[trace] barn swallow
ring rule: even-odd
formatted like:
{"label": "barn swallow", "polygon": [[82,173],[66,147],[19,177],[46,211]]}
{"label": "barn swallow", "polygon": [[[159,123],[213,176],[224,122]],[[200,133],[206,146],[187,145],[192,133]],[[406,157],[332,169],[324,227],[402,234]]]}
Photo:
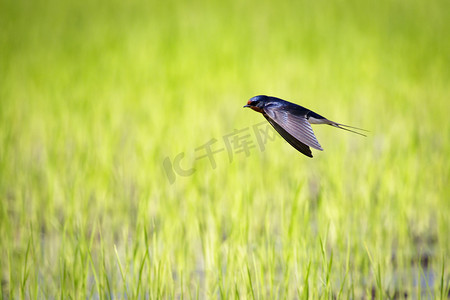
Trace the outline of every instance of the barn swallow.
{"label": "barn swallow", "polygon": [[260,95],[251,98],[244,107],[248,107],[262,114],[281,136],[292,146],[300,152],[309,157],[313,157],[310,147],[323,151],[323,150],[316,137],[310,124],[326,124],[355,133],[364,136],[364,134],[348,129],[349,128],[365,131],[367,130],[338,123],[330,120],[306,108],[290,102],[274,97]]}

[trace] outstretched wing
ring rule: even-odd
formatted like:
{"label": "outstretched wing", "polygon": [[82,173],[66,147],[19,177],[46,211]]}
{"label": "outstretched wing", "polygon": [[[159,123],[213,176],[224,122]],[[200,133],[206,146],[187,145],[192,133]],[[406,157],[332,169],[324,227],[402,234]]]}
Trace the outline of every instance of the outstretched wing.
{"label": "outstretched wing", "polygon": [[[315,136],[311,126],[307,119],[306,120],[306,115],[298,114],[294,114],[276,106],[271,106],[263,108],[265,112],[269,121],[281,135],[283,135],[275,126],[273,123],[277,124],[280,127],[285,131],[292,137],[304,144],[315,149],[323,151],[323,149]],[[291,145],[293,144],[283,136]]]}
{"label": "outstretched wing", "polygon": [[266,115],[264,115],[268,121],[283,138],[292,146],[300,152],[309,157],[313,157],[312,153],[309,147],[291,135],[273,120]]}

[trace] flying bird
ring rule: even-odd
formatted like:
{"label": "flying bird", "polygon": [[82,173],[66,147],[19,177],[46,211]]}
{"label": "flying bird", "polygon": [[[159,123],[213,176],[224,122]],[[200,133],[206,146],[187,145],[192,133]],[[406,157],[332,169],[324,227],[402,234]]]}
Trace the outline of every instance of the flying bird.
{"label": "flying bird", "polygon": [[348,129],[349,128],[365,131],[366,130],[346,125],[332,121],[306,108],[290,102],[274,97],[260,95],[251,98],[244,107],[248,107],[262,114],[281,136],[292,146],[300,152],[309,157],[313,157],[310,147],[319,150],[324,151],[316,137],[310,124],[326,124],[355,133],[364,136],[364,134]]}

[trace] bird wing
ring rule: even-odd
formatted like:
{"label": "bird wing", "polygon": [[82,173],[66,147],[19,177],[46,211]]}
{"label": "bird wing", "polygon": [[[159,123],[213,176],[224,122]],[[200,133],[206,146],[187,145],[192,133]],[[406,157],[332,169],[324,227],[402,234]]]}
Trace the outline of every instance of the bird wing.
{"label": "bird wing", "polygon": [[269,106],[264,108],[267,117],[273,121],[271,123],[278,132],[292,145],[292,143],[284,137],[281,133],[279,129],[277,129],[273,123],[277,124],[280,127],[285,131],[291,136],[296,139],[300,142],[306,145],[315,149],[323,151],[323,149],[315,136],[312,128],[305,115],[298,115],[288,112],[282,108]]}
{"label": "bird wing", "polygon": [[313,157],[312,153],[309,147],[291,135],[273,120],[266,115],[264,115],[268,121],[283,138],[292,146],[300,152],[309,157]]}

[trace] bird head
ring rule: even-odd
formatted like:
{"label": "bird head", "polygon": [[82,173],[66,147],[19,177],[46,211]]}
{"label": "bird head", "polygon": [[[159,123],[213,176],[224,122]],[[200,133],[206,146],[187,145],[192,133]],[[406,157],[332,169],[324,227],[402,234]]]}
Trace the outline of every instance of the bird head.
{"label": "bird head", "polygon": [[258,95],[260,96],[255,96],[250,99],[244,107],[248,107],[258,112],[259,112],[263,113],[263,109],[265,105],[268,98],[269,97],[262,95]]}

